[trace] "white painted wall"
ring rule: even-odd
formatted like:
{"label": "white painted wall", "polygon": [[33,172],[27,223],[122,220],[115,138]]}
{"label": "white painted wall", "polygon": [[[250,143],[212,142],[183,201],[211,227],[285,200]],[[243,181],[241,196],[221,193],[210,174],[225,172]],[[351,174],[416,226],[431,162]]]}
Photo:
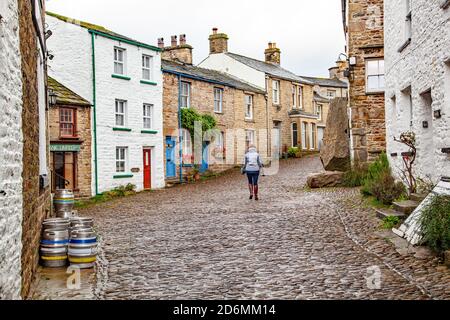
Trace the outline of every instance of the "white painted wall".
{"label": "white painted wall", "polygon": [[216,70],[236,77],[244,81],[260,88],[265,91],[266,87],[266,82],[265,73],[254,69],[234,59],[223,53],[219,54],[211,54],[203,61],[198,66],[208,69]]}
{"label": "white painted wall", "polygon": [[[152,148],[152,188],[161,188],[165,186],[164,171],[162,112],[162,83],[161,60],[159,52],[99,36],[95,36],[96,86],[97,99],[96,108],[97,122],[98,174],[99,192],[108,191],[118,186],[130,183],[135,184],[138,190],[143,190],[143,148],[147,147]],[[48,47],[55,56],[50,63],[50,74],[65,85],[87,99],[93,102],[92,39],[87,29],[47,16],[47,22],[54,35],[48,40]],[[114,68],[113,57],[115,45],[127,50],[127,76],[131,78],[130,81],[112,78]],[[121,132],[113,131],[115,124],[115,99],[128,100],[128,122],[126,126],[133,132]],[[128,147],[128,173],[133,174],[133,178],[115,179],[115,161],[116,147]],[[142,75],[141,67],[142,59],[142,54],[152,55],[154,63],[154,81],[158,86],[153,86],[140,83]],[[158,132],[156,135],[142,134],[143,124],[143,103],[154,104],[154,130]],[[93,176],[92,189],[95,194],[95,167],[93,159],[92,172]],[[139,173],[131,173],[131,168],[139,168]],[[94,147],[92,152],[94,156]]]}
{"label": "white painted wall", "polygon": [[0,170],[0,191],[4,191],[6,195],[0,194],[0,300],[7,299],[20,299],[21,285],[22,220],[22,171],[23,139],[21,126],[22,120],[21,116],[22,110],[22,82],[19,37],[18,9],[16,0],[2,0],[0,6],[0,14],[3,18],[0,28],[0,111]]}
{"label": "white painted wall", "polygon": [[[444,9],[440,8],[441,0],[418,0],[412,1],[412,43],[400,53],[398,49],[405,43],[405,23],[406,11],[405,6],[406,0],[391,0],[385,2],[385,52],[386,74],[386,107],[387,149],[389,154],[404,151],[402,146],[392,140],[394,136],[399,137],[400,133],[412,129],[417,135],[418,146],[417,175],[424,177],[428,176],[436,181],[443,175],[450,176],[450,156],[441,153],[441,148],[450,147],[450,64],[445,62],[450,60],[450,8]],[[430,88],[433,100],[432,107],[428,108],[421,94]],[[391,159],[391,163],[398,175],[398,167],[402,166],[401,156]],[[412,107],[412,127],[410,127],[410,107],[408,91],[411,87]],[[442,118],[438,119],[433,117],[433,110],[441,110]],[[425,130],[422,126],[422,121],[429,121],[429,128]]]}

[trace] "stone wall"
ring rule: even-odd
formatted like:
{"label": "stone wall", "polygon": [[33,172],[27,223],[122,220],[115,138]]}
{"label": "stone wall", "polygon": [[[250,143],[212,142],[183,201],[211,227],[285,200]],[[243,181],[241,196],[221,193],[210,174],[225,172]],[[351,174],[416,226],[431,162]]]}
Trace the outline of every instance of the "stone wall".
{"label": "stone wall", "polygon": [[[412,36],[409,45],[405,36],[406,4],[403,0],[390,0],[385,3],[386,84],[387,84],[386,100],[387,145],[391,163],[398,177],[402,164],[401,152],[407,151],[403,145],[393,141],[394,136],[398,138],[401,133],[410,130],[416,132],[418,154],[416,162],[416,175],[425,178],[430,178],[436,183],[441,176],[448,176],[450,171],[450,155],[441,152],[443,148],[450,148],[449,128],[450,124],[450,7],[441,7],[443,1],[437,0],[418,0],[412,1]],[[435,111],[440,111],[441,117],[434,116]],[[428,128],[424,128],[423,121],[428,122]]]}
{"label": "stone wall", "polygon": [[357,64],[353,69],[353,74],[350,78],[349,102],[351,110],[352,138],[353,157],[357,161],[370,161],[376,159],[381,152],[386,150],[386,137],[384,103],[384,93],[370,94],[366,94],[366,63],[369,58],[384,58],[383,0],[349,0],[348,13],[348,32],[347,36],[349,57],[356,57]]}
{"label": "stone wall", "polygon": [[22,239],[22,168],[23,138],[21,126],[22,112],[22,88],[21,59],[18,53],[20,49],[19,36],[18,5],[16,0],[8,0],[0,5],[1,24],[0,34],[0,104],[2,111],[0,115],[0,237],[0,300],[9,299],[20,299],[21,287],[21,261]]}

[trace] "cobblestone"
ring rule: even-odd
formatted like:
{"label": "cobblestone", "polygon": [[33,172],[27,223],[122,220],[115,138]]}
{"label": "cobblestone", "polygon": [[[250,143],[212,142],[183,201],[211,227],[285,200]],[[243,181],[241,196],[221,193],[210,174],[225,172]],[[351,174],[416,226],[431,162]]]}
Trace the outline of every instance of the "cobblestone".
{"label": "cobblestone", "polygon": [[[71,293],[70,298],[125,299],[431,299],[450,299],[450,272],[439,265],[436,258],[415,259],[413,255],[400,255],[392,243],[380,235],[378,221],[373,210],[365,206],[357,189],[330,189],[310,192],[304,188],[308,173],[321,171],[320,161],[315,156],[298,160],[283,161],[279,175],[261,178],[261,202],[248,201],[245,179],[237,172],[216,179],[193,185],[180,186],[165,190],[139,194],[82,211],[83,215],[94,217],[101,237],[101,253],[94,280],[89,280],[92,292]],[[33,298],[67,298],[66,291],[55,289],[50,295],[51,287],[38,284]],[[369,289],[367,279],[377,267],[381,272],[381,282],[378,289]]]}

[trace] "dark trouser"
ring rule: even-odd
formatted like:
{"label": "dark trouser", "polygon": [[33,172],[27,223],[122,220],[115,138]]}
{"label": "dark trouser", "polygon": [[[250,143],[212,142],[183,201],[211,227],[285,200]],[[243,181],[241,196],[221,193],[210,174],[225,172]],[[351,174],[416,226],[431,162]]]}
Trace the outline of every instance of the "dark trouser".
{"label": "dark trouser", "polygon": [[260,173],[259,171],[254,171],[256,172],[247,172],[247,176],[248,178],[249,184],[254,186],[258,186],[258,182]]}

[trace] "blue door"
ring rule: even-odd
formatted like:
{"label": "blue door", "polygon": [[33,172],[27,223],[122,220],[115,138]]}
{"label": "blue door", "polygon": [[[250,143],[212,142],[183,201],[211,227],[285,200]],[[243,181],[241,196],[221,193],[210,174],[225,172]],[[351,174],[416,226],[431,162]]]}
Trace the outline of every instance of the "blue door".
{"label": "blue door", "polygon": [[172,137],[166,137],[166,178],[175,178],[176,176],[175,150],[176,142],[174,138]]}
{"label": "blue door", "polygon": [[201,173],[203,173],[209,169],[209,144],[208,142],[204,142],[203,144],[202,157],[202,164],[200,170]]}

